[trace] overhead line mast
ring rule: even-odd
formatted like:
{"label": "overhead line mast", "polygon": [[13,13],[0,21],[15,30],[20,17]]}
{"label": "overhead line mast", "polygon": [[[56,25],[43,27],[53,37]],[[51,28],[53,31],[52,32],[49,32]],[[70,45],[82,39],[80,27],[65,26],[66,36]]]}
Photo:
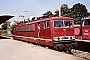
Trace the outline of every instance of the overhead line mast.
{"label": "overhead line mast", "polygon": [[61,12],[60,1],[59,2],[59,16],[61,16]]}

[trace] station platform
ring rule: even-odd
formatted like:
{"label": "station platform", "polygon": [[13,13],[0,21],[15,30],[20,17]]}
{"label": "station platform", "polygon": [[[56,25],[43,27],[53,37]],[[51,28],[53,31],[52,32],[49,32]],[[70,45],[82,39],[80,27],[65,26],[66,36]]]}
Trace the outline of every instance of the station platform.
{"label": "station platform", "polygon": [[14,40],[12,39],[14,38],[9,38],[11,39],[0,39],[0,60],[86,60],[82,58],[81,58],[68,54],[66,54],[66,53],[53,50],[43,47],[34,45],[30,43],[20,41]]}

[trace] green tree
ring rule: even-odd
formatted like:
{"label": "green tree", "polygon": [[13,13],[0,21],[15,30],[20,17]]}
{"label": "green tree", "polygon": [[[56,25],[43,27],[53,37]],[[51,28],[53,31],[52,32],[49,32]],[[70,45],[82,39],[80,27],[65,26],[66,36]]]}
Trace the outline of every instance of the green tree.
{"label": "green tree", "polygon": [[4,22],[2,26],[2,30],[4,30],[8,29],[8,27],[10,24],[10,22]]}
{"label": "green tree", "polygon": [[68,14],[70,10],[70,9],[67,4],[63,4],[62,6],[61,4],[61,15],[64,16],[70,16]]}
{"label": "green tree", "polygon": [[42,15],[44,16],[52,16],[53,15],[51,11],[47,11],[47,12]]}
{"label": "green tree", "polygon": [[[61,9],[60,7],[61,11],[61,16],[70,16],[68,14],[70,9],[67,4],[65,4],[61,5]],[[59,16],[59,10],[56,10],[55,13],[56,16]]]}
{"label": "green tree", "polygon": [[13,30],[16,25],[16,23],[14,23],[9,27],[11,28],[9,28],[12,34],[13,34]]}
{"label": "green tree", "polygon": [[90,16],[90,12],[88,12],[88,16]]}
{"label": "green tree", "polygon": [[73,6],[70,10],[69,12],[69,16],[75,19],[74,22],[75,20],[75,24],[80,24],[81,23],[81,19],[87,16],[88,14],[87,10],[85,5],[79,3],[74,5]]}
{"label": "green tree", "polygon": [[59,10],[56,10],[55,12],[55,16],[59,16]]}

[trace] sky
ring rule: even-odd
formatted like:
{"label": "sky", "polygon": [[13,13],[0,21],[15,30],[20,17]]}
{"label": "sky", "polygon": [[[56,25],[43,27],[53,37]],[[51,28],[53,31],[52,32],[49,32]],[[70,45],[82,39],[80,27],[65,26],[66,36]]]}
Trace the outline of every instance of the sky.
{"label": "sky", "polygon": [[11,14],[16,16],[8,21],[16,21],[22,19],[18,16],[22,15],[26,17],[24,18],[29,18],[31,16],[41,16],[41,15],[49,10],[54,13],[56,10],[57,9],[59,9],[59,1],[60,1],[60,5],[65,4],[69,5],[67,6],[71,8],[74,4],[79,3],[84,4],[86,7],[89,13],[90,11],[90,0],[4,0],[0,0],[0,14]]}

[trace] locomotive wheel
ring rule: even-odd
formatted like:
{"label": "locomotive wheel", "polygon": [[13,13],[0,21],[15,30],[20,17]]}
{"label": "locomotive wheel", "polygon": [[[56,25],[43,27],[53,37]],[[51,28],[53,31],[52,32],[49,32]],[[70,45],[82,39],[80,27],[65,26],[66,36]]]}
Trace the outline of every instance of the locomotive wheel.
{"label": "locomotive wheel", "polygon": [[56,44],[53,45],[53,46],[56,51],[60,50],[59,49],[58,45]]}
{"label": "locomotive wheel", "polygon": [[72,43],[73,49],[76,49],[78,47],[78,43],[76,42],[74,43]]}
{"label": "locomotive wheel", "polygon": [[67,53],[68,53],[68,44],[63,45],[65,46],[64,52]]}
{"label": "locomotive wheel", "polygon": [[71,54],[73,53],[71,51],[73,47],[72,44],[69,44],[69,46],[68,53]]}
{"label": "locomotive wheel", "polygon": [[60,52],[64,51],[64,45],[62,44],[60,44],[59,49],[59,51],[62,51]]}
{"label": "locomotive wheel", "polygon": [[72,54],[71,50],[72,48],[72,44],[65,44],[65,53]]}

